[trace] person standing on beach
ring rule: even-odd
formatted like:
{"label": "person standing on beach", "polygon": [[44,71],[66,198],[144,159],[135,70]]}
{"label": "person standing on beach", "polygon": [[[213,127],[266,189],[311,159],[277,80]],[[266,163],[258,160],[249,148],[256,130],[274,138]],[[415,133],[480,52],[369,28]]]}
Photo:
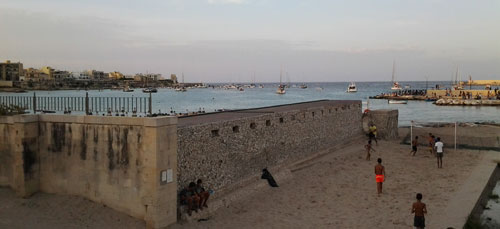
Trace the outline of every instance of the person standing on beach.
{"label": "person standing on beach", "polygon": [[414,219],[414,227],[418,229],[422,229],[425,228],[425,219],[424,215],[427,214],[427,211],[425,203],[421,202],[422,198],[422,194],[421,193],[417,193],[416,197],[417,201],[413,203],[411,212],[412,214],[414,213],[415,214]]}
{"label": "person standing on beach", "polygon": [[370,160],[370,155],[371,157],[370,151],[376,152],[376,151],[373,147],[372,149],[371,140],[369,140],[367,145],[365,145],[365,148],[367,153],[366,160]]}
{"label": "person standing on beach", "polygon": [[370,140],[374,139],[376,143],[376,145],[378,145],[377,136],[377,129],[376,127],[372,122],[369,127],[369,140]]}
{"label": "person standing on beach", "polygon": [[417,151],[418,140],[418,136],[416,136],[414,140],[412,142],[412,152],[411,150],[410,155],[415,156],[415,155]]}
{"label": "person standing on beach", "polygon": [[385,180],[385,167],[381,165],[383,159],[379,158],[377,160],[378,163],[375,167],[375,175],[377,186],[377,193],[379,197],[382,192],[382,185]]}
{"label": "person standing on beach", "polygon": [[438,137],[436,142],[435,144],[435,148],[436,152],[437,162],[438,168],[442,168],[442,164],[443,152],[444,145],[441,141],[440,137]]}
{"label": "person standing on beach", "polygon": [[432,133],[429,133],[428,141],[429,143],[429,150],[432,156],[434,153],[434,148],[435,140],[435,136],[432,135]]}

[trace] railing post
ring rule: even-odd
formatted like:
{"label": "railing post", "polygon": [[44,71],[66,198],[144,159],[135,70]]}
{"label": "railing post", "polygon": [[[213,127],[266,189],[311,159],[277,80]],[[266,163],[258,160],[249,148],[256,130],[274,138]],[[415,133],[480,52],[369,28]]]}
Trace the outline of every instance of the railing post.
{"label": "railing post", "polygon": [[37,106],[36,101],[36,92],[34,92],[33,97],[33,102],[32,100],[33,106],[32,104],[33,108],[33,113],[36,114],[36,110]]}
{"label": "railing post", "polygon": [[89,113],[89,101],[88,92],[86,92],[85,103],[85,112],[87,116]]}
{"label": "railing post", "polygon": [[152,114],[152,94],[150,91],[149,96],[149,110],[148,111],[151,116]]}

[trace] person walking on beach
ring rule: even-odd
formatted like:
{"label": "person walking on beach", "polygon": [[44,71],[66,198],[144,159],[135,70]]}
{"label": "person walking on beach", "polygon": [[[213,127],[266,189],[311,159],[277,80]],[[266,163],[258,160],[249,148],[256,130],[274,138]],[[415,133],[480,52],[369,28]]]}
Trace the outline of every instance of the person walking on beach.
{"label": "person walking on beach", "polygon": [[385,180],[385,167],[381,165],[383,159],[379,158],[377,160],[378,163],[375,167],[375,175],[377,186],[377,193],[379,197],[382,192],[382,185]]}
{"label": "person walking on beach", "polygon": [[416,197],[417,201],[413,203],[411,213],[413,214],[414,212],[414,227],[418,229],[422,229],[425,228],[425,219],[424,215],[427,214],[427,211],[425,203],[421,202],[422,198],[422,194],[421,193],[417,193]]}
{"label": "person walking on beach", "polygon": [[414,140],[412,142],[412,152],[411,150],[410,155],[415,156],[415,155],[417,151],[418,140],[418,136],[416,136]]}
{"label": "person walking on beach", "polygon": [[366,153],[367,151],[366,160],[370,160],[370,155],[371,157],[370,151],[376,152],[376,151],[373,147],[372,149],[371,140],[369,140],[367,145],[365,145]]}
{"label": "person walking on beach", "polygon": [[434,153],[434,147],[435,141],[435,137],[436,136],[432,135],[432,133],[429,133],[428,141],[429,143],[429,150],[432,156]]}
{"label": "person walking on beach", "polygon": [[376,144],[377,145],[378,145],[377,136],[377,129],[376,127],[372,122],[369,127],[369,140],[375,140]]}
{"label": "person walking on beach", "polygon": [[441,141],[440,137],[437,137],[437,142],[436,140],[435,146],[437,161],[438,168],[442,168],[442,164],[443,152],[444,145]]}

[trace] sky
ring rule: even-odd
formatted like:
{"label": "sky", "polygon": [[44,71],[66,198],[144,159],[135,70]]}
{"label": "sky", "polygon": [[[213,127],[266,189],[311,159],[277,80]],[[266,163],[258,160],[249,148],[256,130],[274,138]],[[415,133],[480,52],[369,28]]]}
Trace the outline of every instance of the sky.
{"label": "sky", "polygon": [[252,82],[255,74],[255,82],[279,82],[280,71],[292,81],[301,82],[390,81],[394,62],[396,79],[401,81],[450,80],[457,73],[465,80],[470,74],[473,79],[500,79],[500,1],[494,0],[363,0],[338,1],[334,0],[136,0],[0,0],[0,60],[20,61],[27,67],[51,66],[57,69],[72,71],[95,69],[107,72],[118,71],[126,74],[145,73],[160,73],[167,77],[173,73],[178,75],[185,74],[185,82]]}

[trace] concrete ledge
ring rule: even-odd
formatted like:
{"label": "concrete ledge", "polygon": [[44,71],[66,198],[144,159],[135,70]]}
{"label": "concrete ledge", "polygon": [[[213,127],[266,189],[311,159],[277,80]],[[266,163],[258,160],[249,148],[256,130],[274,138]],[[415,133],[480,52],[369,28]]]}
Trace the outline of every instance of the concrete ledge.
{"label": "concrete ledge", "polygon": [[[42,122],[65,123],[87,124],[110,125],[121,125],[144,126],[155,127],[173,125],[177,124],[177,117],[159,117],[155,118],[141,117],[124,117],[102,116],[90,116],[68,115],[31,115],[32,117],[22,122],[29,122],[33,119],[33,122],[39,121]],[[8,119],[4,122],[10,123],[15,122]],[[2,123],[2,119],[0,119],[0,123]]]}
{"label": "concrete ledge", "polygon": [[478,200],[480,200],[484,189],[488,184],[490,178],[497,166],[497,162],[493,161],[498,159],[498,152],[488,151],[483,154],[482,159],[474,169],[472,170],[470,175],[454,196],[452,196],[448,202],[450,203],[447,207],[442,216],[438,217],[442,219],[436,223],[435,228],[462,228],[466,222],[469,216],[475,207]]}
{"label": "concrete ledge", "polygon": [[156,117],[154,118],[143,118],[144,123],[143,125],[147,127],[156,127],[163,126],[176,125],[178,120],[178,118],[176,117]]}

